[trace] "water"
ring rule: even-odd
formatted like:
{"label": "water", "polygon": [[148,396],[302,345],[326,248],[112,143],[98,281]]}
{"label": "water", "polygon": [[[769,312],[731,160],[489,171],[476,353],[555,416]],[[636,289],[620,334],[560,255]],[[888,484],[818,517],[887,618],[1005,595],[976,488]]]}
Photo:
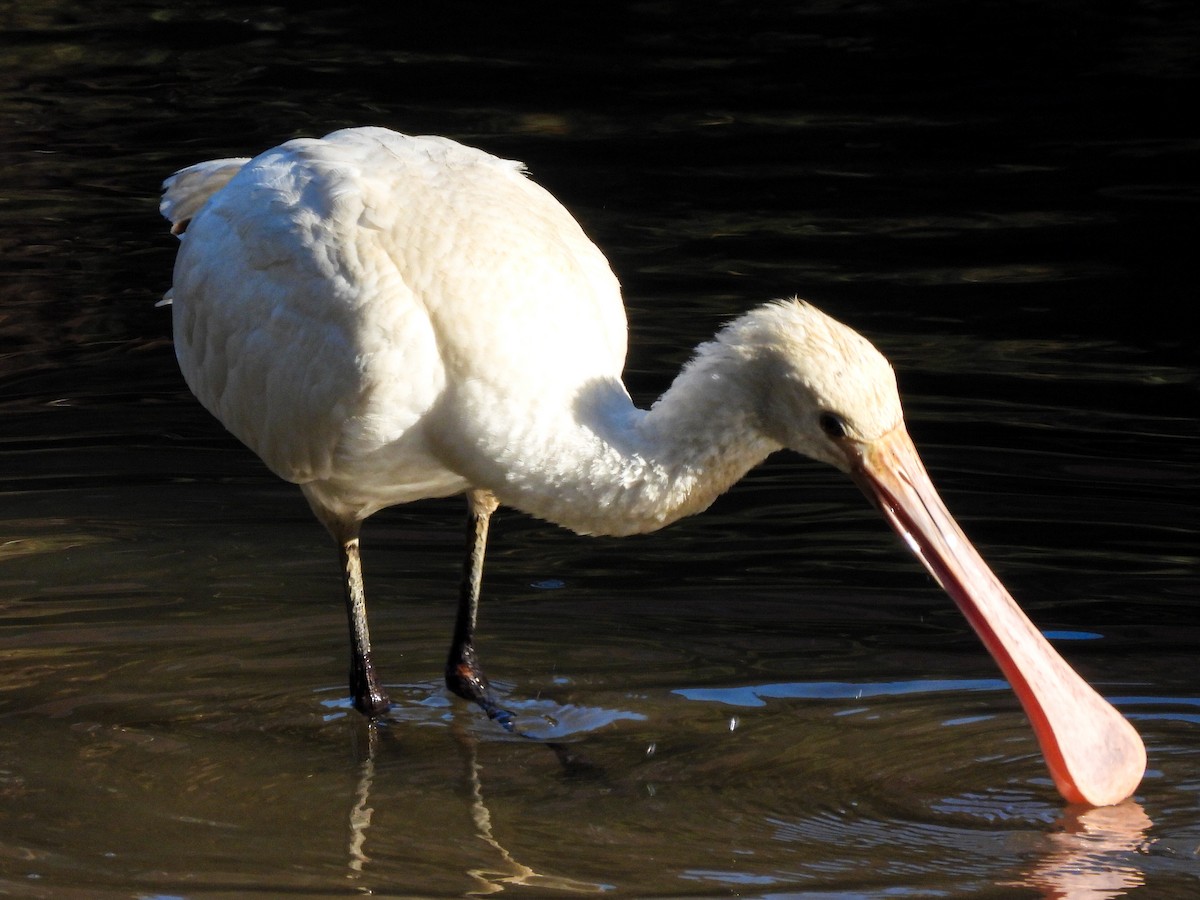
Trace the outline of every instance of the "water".
{"label": "water", "polygon": [[[1197,468],[1195,331],[1181,320],[1194,299],[1196,12],[1184,4],[686,4],[488,6],[453,1],[417,12],[355,3],[324,10],[207,2],[0,3],[0,247],[0,892],[29,897],[411,896],[538,895],[829,897],[1193,897],[1200,883],[1200,677],[1196,672]],[[962,619],[842,478],[795,457],[772,459],[705,515],[648,538],[584,540],[503,511],[495,527],[479,640],[489,670],[526,726],[553,743],[509,737],[445,694],[437,681],[452,622],[463,509],[452,500],[384,512],[367,524],[365,553],[378,663],[400,706],[373,731],[346,707],[344,626],[334,554],[296,490],[273,479],[193,402],[176,373],[166,311],[153,305],[169,285],[174,243],[155,214],[157,181],[178,166],[363,122],[449,135],[528,162],[612,257],[631,306],[630,389],[649,403],[698,341],[754,301],[799,292],[869,334],[897,364],[912,432],[947,502],[1005,582],[1070,660],[1134,721],[1149,746],[1150,771],[1133,801],[1108,810],[1067,809],[1053,791],[1019,707]]]}

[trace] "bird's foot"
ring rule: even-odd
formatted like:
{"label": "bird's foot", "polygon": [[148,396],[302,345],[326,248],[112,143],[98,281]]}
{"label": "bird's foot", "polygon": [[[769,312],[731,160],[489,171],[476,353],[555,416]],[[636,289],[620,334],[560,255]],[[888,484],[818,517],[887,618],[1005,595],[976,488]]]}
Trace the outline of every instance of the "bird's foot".
{"label": "bird's foot", "polygon": [[445,682],[451,692],[464,699],[475,703],[494,721],[512,733],[515,729],[515,714],[503,708],[496,702],[493,692],[476,659],[473,648],[466,647],[461,654],[457,654],[448,662],[445,673]]}
{"label": "bird's foot", "polygon": [[389,710],[391,703],[389,696],[383,688],[373,667],[368,660],[365,665],[352,667],[350,675],[350,688],[354,707],[369,718],[375,718],[384,714]]}

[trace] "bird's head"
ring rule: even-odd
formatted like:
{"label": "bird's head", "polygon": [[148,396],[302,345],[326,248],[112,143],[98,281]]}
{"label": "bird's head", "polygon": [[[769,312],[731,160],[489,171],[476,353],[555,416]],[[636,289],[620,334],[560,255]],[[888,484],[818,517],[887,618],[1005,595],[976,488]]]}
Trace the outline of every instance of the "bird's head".
{"label": "bird's head", "polygon": [[727,326],[715,339],[726,352],[740,358],[740,367],[760,431],[781,445],[850,473],[855,463],[849,447],[866,445],[902,426],[902,413],[894,372],[885,357],[864,337],[802,300],[787,300],[764,305]]}
{"label": "bird's head", "polygon": [[741,381],[739,392],[758,431],[778,444],[830,464],[849,475],[960,608],[1014,688],[1028,714],[1057,787],[1067,800],[1095,805],[1113,804],[1129,796],[1139,783],[1145,768],[1145,747],[1130,724],[1069,667],[1022,612],[948,512],[930,480],[905,427],[895,377],[889,363],[865,338],[808,304],[795,300],[772,303],[746,314],[719,333],[706,356],[724,360],[725,371]]}

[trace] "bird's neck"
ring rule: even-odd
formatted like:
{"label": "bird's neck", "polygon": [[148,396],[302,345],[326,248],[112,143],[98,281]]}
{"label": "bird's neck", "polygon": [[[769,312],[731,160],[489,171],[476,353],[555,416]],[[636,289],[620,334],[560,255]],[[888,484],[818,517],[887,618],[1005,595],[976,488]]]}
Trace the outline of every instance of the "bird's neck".
{"label": "bird's neck", "polygon": [[723,492],[780,445],[756,429],[754,410],[734,372],[703,354],[681,372],[667,392],[648,410],[637,409],[621,383],[615,379],[592,383],[572,397],[570,417],[547,415],[542,422],[554,421],[553,438],[546,441],[547,429],[530,428],[530,440],[510,434],[502,481],[492,480],[493,490],[502,502],[580,533],[619,535],[653,531],[688,515],[703,511]]}

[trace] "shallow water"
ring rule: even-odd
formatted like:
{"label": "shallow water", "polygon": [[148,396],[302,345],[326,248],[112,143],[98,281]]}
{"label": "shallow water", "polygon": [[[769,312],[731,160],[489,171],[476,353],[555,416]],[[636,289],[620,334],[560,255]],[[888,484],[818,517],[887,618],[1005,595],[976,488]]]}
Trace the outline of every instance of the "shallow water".
{"label": "shallow water", "polygon": [[[1195,331],[1179,319],[1194,300],[1197,135],[1191,109],[1199,16],[1186,4],[972,6],[911,3],[534,5],[522,16],[456,1],[410,16],[359,3],[320,12],[233,3],[0,4],[0,248],[0,892],[27,897],[456,896],[460,894],[815,897],[1193,897],[1200,886],[1200,677],[1197,671],[1197,367]],[[251,153],[290,137],[363,122],[450,135],[528,163],[610,254],[630,304],[630,390],[650,403],[696,343],[753,302],[798,292],[870,335],[897,365],[912,432],[949,506],[1023,606],[1073,663],[1134,722],[1148,744],[1150,771],[1134,799],[1110,810],[1068,809],[1055,794],[1018,704],[962,618],[837,473],[790,456],[770,460],[707,513],[652,537],[584,540],[503,510],[494,527],[479,641],[486,665],[533,740],[504,734],[439,686],[461,553],[461,500],[386,511],[367,524],[364,549],[377,660],[399,706],[370,730],[344,697],[345,632],[335,556],[296,489],[276,481],[190,398],[173,365],[168,310],[153,305],[169,285],[174,243],[156,216],[158,180],[197,159]]]}

